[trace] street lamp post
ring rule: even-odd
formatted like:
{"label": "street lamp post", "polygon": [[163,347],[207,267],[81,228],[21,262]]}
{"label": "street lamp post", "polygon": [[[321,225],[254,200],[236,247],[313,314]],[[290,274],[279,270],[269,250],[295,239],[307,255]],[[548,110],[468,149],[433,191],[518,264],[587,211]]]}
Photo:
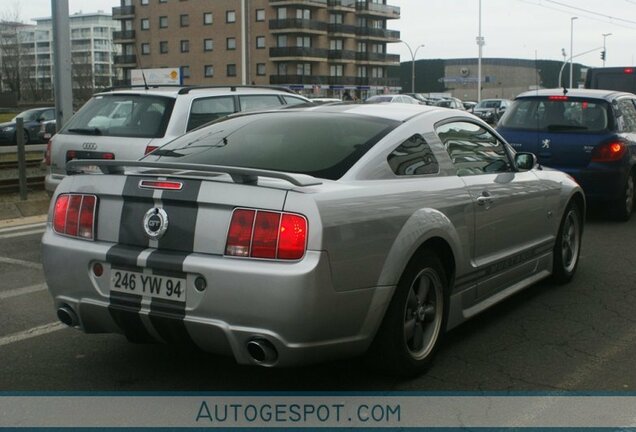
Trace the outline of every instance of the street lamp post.
{"label": "street lamp post", "polygon": [[478,51],[478,71],[477,94],[477,102],[481,101],[482,74],[482,63],[483,47],[485,44],[485,40],[482,34],[482,4],[481,0],[479,0],[478,25],[478,35],[476,39],[477,44],[479,48]]}
{"label": "street lamp post", "polygon": [[401,40],[400,42],[404,43],[407,47],[408,48],[412,58],[412,63],[411,84],[411,93],[415,93],[414,89],[415,81],[415,58],[419,49],[425,46],[426,45],[422,44],[416,47],[415,51],[412,50],[409,44],[405,41]]}
{"label": "street lamp post", "polygon": [[606,39],[607,37],[612,35],[612,33],[604,33],[603,35],[602,33],[603,39],[603,67],[605,67],[606,63],[607,52],[606,49]]}
{"label": "street lamp post", "polygon": [[569,84],[569,88],[573,88],[573,52],[574,54],[573,47],[573,28],[574,20],[578,19],[578,17],[571,17],[571,31],[570,52],[570,69]]}

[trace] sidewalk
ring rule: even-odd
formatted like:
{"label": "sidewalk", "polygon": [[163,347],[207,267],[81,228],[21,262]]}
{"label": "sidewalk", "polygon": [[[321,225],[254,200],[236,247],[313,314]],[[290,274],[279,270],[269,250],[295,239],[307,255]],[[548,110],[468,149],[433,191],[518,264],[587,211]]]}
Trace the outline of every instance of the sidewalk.
{"label": "sidewalk", "polygon": [[31,223],[35,220],[46,220],[50,199],[47,193],[43,190],[31,190],[28,194],[28,199],[21,202],[19,193],[12,193],[0,194],[0,226],[18,225],[22,223]]}

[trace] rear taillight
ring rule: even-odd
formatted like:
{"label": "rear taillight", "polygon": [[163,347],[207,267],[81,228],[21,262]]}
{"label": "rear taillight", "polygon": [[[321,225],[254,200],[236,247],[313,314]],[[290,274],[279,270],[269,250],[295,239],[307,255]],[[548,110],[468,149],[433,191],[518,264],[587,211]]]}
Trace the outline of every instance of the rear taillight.
{"label": "rear taillight", "polygon": [[228,233],[225,254],[231,256],[247,257],[268,259],[295,260],[302,258],[306,252],[307,234],[307,221],[304,216],[290,213],[244,209],[237,209],[233,212]]}
{"label": "rear taillight", "polygon": [[619,141],[615,141],[596,146],[592,152],[592,162],[611,162],[620,160],[626,152],[627,150],[625,143]]}
{"label": "rear taillight", "polygon": [[97,203],[97,199],[95,195],[78,194],[62,194],[57,197],[54,208],[53,219],[53,227],[54,231],[60,234],[81,238],[93,240],[95,232],[95,219]]}
{"label": "rear taillight", "polygon": [[158,148],[158,146],[155,146],[149,145],[147,146],[146,147],[145,152],[144,154],[146,155],[152,152]]}
{"label": "rear taillight", "polygon": [[44,159],[45,165],[50,166],[51,164],[51,147],[52,143],[50,139],[47,144],[46,150],[45,152]]}
{"label": "rear taillight", "polygon": [[632,68],[625,68],[624,71],[625,74],[632,74],[634,73],[634,69]]}

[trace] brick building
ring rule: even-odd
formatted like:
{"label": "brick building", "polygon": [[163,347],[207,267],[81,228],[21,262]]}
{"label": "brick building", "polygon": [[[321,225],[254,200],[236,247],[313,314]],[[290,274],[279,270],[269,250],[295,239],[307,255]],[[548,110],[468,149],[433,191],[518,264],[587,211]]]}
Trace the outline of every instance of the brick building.
{"label": "brick building", "polygon": [[181,67],[184,84],[267,84],[288,86],[306,93],[336,94],[347,89],[356,89],[360,94],[380,92],[399,85],[398,79],[388,77],[387,67],[399,64],[399,55],[387,54],[387,44],[400,41],[399,32],[387,29],[387,22],[400,16],[400,8],[386,4],[386,0],[122,0],[120,7],[113,8],[113,18],[120,21],[122,29],[114,34],[114,42],[121,45],[121,54],[114,59],[120,84],[127,84],[130,80],[130,70],[143,68]]}

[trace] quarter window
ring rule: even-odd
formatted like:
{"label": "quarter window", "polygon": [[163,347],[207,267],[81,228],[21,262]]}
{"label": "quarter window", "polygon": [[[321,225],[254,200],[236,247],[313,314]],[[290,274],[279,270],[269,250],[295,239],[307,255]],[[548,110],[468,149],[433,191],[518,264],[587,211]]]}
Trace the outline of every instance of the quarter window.
{"label": "quarter window", "polygon": [[218,118],[234,113],[235,111],[234,96],[221,96],[223,97],[201,98],[193,101],[187,127],[188,131]]}
{"label": "quarter window", "polygon": [[511,164],[503,143],[480,125],[467,122],[450,122],[437,127],[436,132],[443,144],[457,170],[459,176],[506,172],[511,171]]}
{"label": "quarter window", "polygon": [[387,160],[393,172],[399,176],[409,176],[435,174],[439,172],[439,167],[438,162],[428,144],[422,135],[416,134],[411,137],[398,146],[394,151],[389,154]]}
{"label": "quarter window", "polygon": [[618,105],[620,112],[620,116],[618,119],[619,126],[622,126],[621,129],[624,132],[636,132],[636,110],[633,101],[630,99],[622,99],[618,101]]}

